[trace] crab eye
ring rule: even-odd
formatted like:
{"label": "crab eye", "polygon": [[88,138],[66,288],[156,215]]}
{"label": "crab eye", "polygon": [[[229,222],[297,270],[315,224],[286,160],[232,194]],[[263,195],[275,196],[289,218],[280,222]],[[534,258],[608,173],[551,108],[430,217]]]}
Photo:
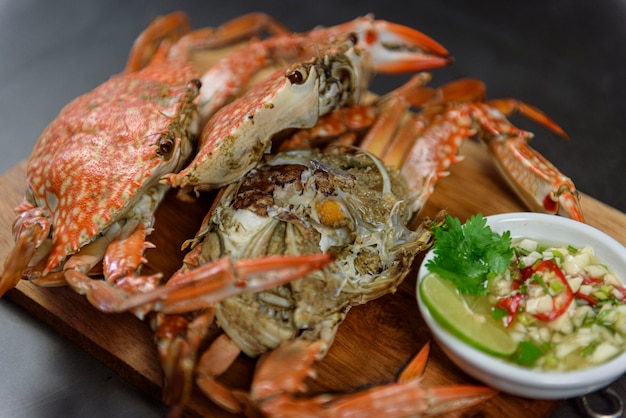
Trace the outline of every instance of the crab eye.
{"label": "crab eye", "polygon": [[192,79],[189,84],[190,87],[196,90],[200,90],[202,84],[201,80],[197,79]]}
{"label": "crab eye", "polygon": [[302,71],[303,70],[297,69],[299,70],[295,70],[288,74],[286,76],[292,84],[303,84],[305,76]]}
{"label": "crab eye", "polygon": [[162,156],[166,156],[170,154],[174,149],[174,142],[175,141],[170,138],[166,137],[163,137],[159,139],[158,145],[158,149],[157,153]]}
{"label": "crab eye", "polygon": [[358,42],[358,37],[357,33],[353,32],[351,32],[348,36],[348,38],[352,44],[352,45],[356,45]]}

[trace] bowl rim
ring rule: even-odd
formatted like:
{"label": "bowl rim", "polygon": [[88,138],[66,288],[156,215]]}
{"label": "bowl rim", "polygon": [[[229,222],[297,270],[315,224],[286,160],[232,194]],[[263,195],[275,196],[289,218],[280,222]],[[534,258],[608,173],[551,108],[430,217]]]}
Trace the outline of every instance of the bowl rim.
{"label": "bowl rim", "polygon": [[[530,369],[506,361],[490,355],[466,343],[439,325],[422,302],[419,282],[429,272],[425,265],[434,255],[431,248],[423,259],[418,271],[416,291],[420,313],[435,337],[444,344],[445,348],[469,363],[494,377],[511,382],[526,381],[534,386],[549,389],[565,389],[597,385],[603,382],[609,383],[626,372],[626,350],[614,358],[604,363],[587,369],[571,371],[542,371]],[[512,212],[485,216],[489,226],[500,231],[509,230],[498,228],[504,225],[531,223],[548,223],[553,226],[575,230],[587,237],[592,237],[596,241],[604,243],[604,247],[610,248],[622,262],[621,270],[626,273],[626,247],[606,233],[585,223],[555,215],[530,212]],[[511,231],[512,238],[525,236]],[[620,274],[620,279],[624,281],[626,276]],[[613,265],[609,264],[614,270]]]}

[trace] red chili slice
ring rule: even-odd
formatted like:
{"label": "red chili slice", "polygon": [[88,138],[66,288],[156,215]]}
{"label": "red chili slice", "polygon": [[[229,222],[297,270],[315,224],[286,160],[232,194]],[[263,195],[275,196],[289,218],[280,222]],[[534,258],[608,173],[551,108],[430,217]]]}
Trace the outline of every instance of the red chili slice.
{"label": "red chili slice", "polygon": [[553,298],[553,309],[547,312],[533,314],[536,318],[544,321],[551,321],[559,317],[566,311],[574,296],[573,292],[562,271],[552,260],[545,260],[533,267],[534,273],[552,273],[560,281],[563,286],[564,290]]}
{"label": "red chili slice", "polygon": [[588,305],[592,306],[593,307],[597,304],[598,300],[594,296],[590,295],[584,294],[579,291],[575,293],[575,297],[582,300],[586,301]]}
{"label": "red chili slice", "polygon": [[[589,305],[593,307],[598,303],[598,299],[591,295],[585,294],[579,291],[575,293],[575,297],[582,300],[586,301]],[[582,285],[591,285],[603,283],[603,279],[592,277],[586,274],[581,274],[582,280]]]}
{"label": "red chili slice", "polygon": [[[604,283],[604,280],[602,278],[592,277],[586,274],[582,274],[582,285],[595,285]],[[583,300],[587,302],[590,306],[594,306],[598,303],[598,299],[591,295],[585,295],[579,291],[575,293],[575,297]],[[621,293],[622,297],[617,299],[621,301],[626,300],[626,287],[622,286],[613,286],[614,289]]]}
{"label": "red chili slice", "polygon": [[495,306],[504,309],[508,313],[505,319],[505,327],[509,327],[515,318],[521,303],[525,295],[521,293],[515,293],[507,297],[498,300]]}
{"label": "red chili slice", "polygon": [[522,268],[521,267],[520,271],[523,283],[524,282],[525,282],[529,279],[530,279],[533,274],[535,273],[535,269],[534,266],[530,266]]}
{"label": "red chili slice", "polygon": [[599,284],[603,283],[603,279],[590,276],[587,274],[581,274],[582,282],[582,284],[587,285],[592,284]]}

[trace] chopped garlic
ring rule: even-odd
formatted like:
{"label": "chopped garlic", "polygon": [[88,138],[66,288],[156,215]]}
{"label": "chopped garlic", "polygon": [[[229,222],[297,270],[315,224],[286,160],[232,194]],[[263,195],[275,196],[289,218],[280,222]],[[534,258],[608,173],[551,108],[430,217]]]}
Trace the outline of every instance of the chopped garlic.
{"label": "chopped garlic", "polygon": [[532,298],[527,300],[526,305],[526,311],[531,314],[535,314],[548,312],[553,309],[553,298],[548,295],[544,295],[538,297]]}
{"label": "chopped garlic", "polygon": [[614,345],[610,343],[606,342],[600,343],[589,357],[588,360],[591,362],[596,364],[604,362],[611,358],[621,351]]}

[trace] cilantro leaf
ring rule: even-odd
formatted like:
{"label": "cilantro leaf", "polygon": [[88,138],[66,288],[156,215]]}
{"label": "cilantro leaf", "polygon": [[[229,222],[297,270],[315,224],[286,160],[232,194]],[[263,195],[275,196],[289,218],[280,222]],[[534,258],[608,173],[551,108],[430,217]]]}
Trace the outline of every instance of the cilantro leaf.
{"label": "cilantro leaf", "polygon": [[532,342],[526,341],[520,342],[516,351],[512,356],[511,359],[514,363],[524,366],[529,367],[533,367],[538,359],[543,356],[546,352],[543,348]]}
{"label": "cilantro leaf", "polygon": [[443,224],[433,230],[435,241],[433,246],[434,258],[428,261],[426,267],[432,272],[452,281],[461,293],[467,294],[486,295],[489,282],[492,278],[504,273],[510,264],[513,253],[511,246],[510,232],[507,231],[501,235],[493,232],[490,227],[486,225],[486,219],[480,214],[470,217],[463,226],[459,219],[447,215]]}

